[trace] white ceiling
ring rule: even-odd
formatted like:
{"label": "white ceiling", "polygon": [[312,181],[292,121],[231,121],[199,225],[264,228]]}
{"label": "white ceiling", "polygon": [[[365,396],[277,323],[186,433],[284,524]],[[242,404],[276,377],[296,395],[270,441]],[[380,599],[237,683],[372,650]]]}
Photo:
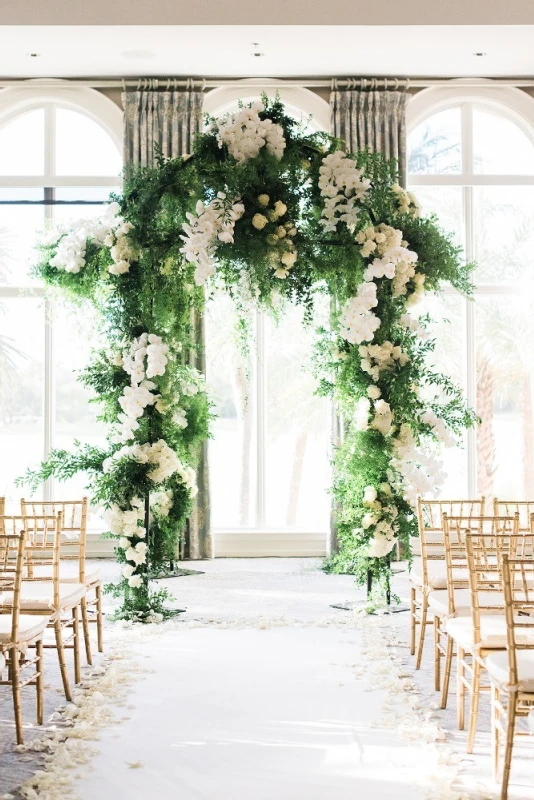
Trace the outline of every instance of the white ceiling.
{"label": "white ceiling", "polygon": [[[183,76],[240,77],[342,76],[351,75],[485,77],[534,76],[534,25],[510,26],[208,26],[0,26],[0,77],[74,77]],[[264,54],[261,58],[251,55],[255,49]],[[30,58],[29,53],[38,53],[40,57]],[[474,56],[478,52],[486,53],[483,57]]]}

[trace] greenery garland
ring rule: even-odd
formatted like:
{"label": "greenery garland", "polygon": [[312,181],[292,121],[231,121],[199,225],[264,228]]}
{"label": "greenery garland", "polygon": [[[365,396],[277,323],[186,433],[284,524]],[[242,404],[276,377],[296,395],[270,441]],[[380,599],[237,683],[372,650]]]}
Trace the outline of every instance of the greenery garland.
{"label": "greenery garland", "polygon": [[285,302],[302,303],[311,321],[315,295],[329,294],[333,308],[331,328],[319,331],[315,360],[320,394],[331,396],[344,420],[345,437],[334,456],[333,488],[341,549],[330,561],[330,569],[354,572],[361,582],[369,568],[378,576],[389,574],[388,555],[396,542],[416,533],[413,508],[415,493],[435,490],[439,477],[433,451],[477,420],[452,382],[427,365],[434,342],[425,335],[428,318],[406,313],[426,291],[436,291],[446,281],[467,295],[471,290],[469,265],[462,264],[460,251],[432,217],[422,218],[415,198],[395,184],[395,166],[376,153],[344,154],[343,143],[324,133],[308,135],[285,111],[281,102],[264,99],[220,120],[207,119],[207,131],[196,138],[193,154],[128,174],[122,197],[115,197],[102,218],[47,233],[34,274],[83,305],[88,302],[97,309],[107,348],[96,351],[80,380],[94,391],[110,431],[106,449],[78,444],[74,453],[54,451],[46,462],[25,477],[34,487],[53,474],[63,480],[81,470],[88,472],[93,500],[104,505],[124,577],[115,590],[123,598],[122,617],[145,620],[164,613],[165,592],[152,589],[151,581],[174,556],[196,493],[194,466],[209,431],[212,406],[201,374],[195,368],[194,314],[202,314],[206,287],[224,287],[242,311],[256,305],[279,313]]}

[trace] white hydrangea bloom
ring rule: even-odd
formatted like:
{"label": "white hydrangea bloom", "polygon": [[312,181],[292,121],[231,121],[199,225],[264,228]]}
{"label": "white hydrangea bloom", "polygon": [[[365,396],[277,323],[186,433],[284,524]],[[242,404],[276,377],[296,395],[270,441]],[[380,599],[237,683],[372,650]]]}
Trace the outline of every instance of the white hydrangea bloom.
{"label": "white hydrangea bloom", "polygon": [[266,110],[262,102],[254,102],[248,107],[244,107],[234,114],[219,119],[216,123],[217,139],[220,147],[226,146],[231,156],[239,163],[243,163],[250,159],[257,157],[263,147],[278,160],[282,158],[286,145],[283,128],[269,119],[261,120],[258,114]]}

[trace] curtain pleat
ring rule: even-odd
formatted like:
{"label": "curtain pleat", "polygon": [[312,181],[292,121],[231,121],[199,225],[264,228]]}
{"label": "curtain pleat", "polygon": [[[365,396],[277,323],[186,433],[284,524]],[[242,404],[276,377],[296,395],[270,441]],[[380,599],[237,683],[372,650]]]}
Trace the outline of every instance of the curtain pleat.
{"label": "curtain pleat", "polygon": [[[123,93],[124,123],[124,165],[126,174],[129,168],[150,167],[156,165],[158,149],[165,158],[175,158],[191,152],[195,135],[202,130],[203,91],[194,87],[193,82],[183,90],[159,91],[147,79],[146,84],[151,88]],[[210,517],[210,496],[207,445],[203,445],[197,455],[197,482],[199,490],[192,513],[188,521],[185,540],[180,555],[193,559],[213,558],[213,541]],[[195,346],[189,355],[189,363],[205,375],[205,335],[204,314],[194,311],[191,318],[191,326],[194,337]]]}
{"label": "curtain pleat", "polygon": [[399,173],[399,182],[404,186],[406,174],[406,122],[405,117],[406,91],[396,88],[400,81],[393,81],[395,88],[388,88],[388,82],[379,88],[377,80],[363,80],[345,89],[333,88],[330,100],[332,133],[345,141],[348,152],[355,152],[368,148],[372,151],[382,153],[389,159],[396,159]]}
{"label": "curtain pleat", "polygon": [[129,165],[147,167],[155,165],[158,146],[165,158],[174,158],[190,152],[195,135],[202,129],[202,116],[203,92],[197,89],[172,90],[171,91],[143,90],[123,93],[124,121],[124,161],[127,169]]}

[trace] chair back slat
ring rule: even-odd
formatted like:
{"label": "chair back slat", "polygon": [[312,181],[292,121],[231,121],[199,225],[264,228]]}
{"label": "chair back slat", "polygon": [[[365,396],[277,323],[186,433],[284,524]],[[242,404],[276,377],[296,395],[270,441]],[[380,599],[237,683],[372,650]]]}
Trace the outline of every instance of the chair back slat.
{"label": "chair back slat", "polygon": [[85,565],[87,526],[89,499],[85,496],[82,500],[70,501],[40,501],[21,499],[21,505],[22,515],[26,518],[44,518],[61,513],[62,523],[62,532],[60,544],[60,560],[77,562],[78,581],[85,583]]}
{"label": "chair back slat", "polygon": [[498,498],[494,498],[493,503],[493,508],[495,516],[512,516],[518,512],[520,517],[519,531],[531,532],[531,519],[534,514],[534,501],[529,501],[503,500]]}
{"label": "chair back slat", "polygon": [[473,516],[483,517],[485,508],[485,497],[475,500],[427,500],[417,497],[417,510],[418,530],[420,543],[422,572],[424,585],[428,585],[428,562],[432,560],[444,561],[445,557],[445,547],[443,527],[443,516],[466,518]]}
{"label": "chair back slat", "polygon": [[[11,615],[11,643],[16,644],[18,640],[22,581],[24,562],[25,536],[24,530],[16,525],[10,526],[2,525],[2,531],[11,528],[10,533],[0,533],[0,615]],[[2,524],[5,517],[0,517]]]}
{"label": "chair back slat", "polygon": [[505,612],[507,628],[507,647],[509,664],[510,682],[515,687],[519,682],[517,659],[517,651],[526,650],[534,651],[534,558],[518,559],[510,558],[506,552],[503,556],[502,570],[505,602]]}

